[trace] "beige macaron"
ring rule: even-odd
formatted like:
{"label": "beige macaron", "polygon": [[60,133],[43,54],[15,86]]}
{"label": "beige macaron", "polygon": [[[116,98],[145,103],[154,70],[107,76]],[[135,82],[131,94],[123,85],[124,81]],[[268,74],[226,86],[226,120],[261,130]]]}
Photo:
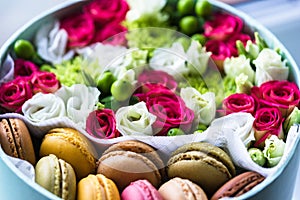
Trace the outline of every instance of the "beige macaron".
{"label": "beige macaron", "polygon": [[54,154],[59,158],[64,160],[70,164],[71,164],[75,171],[78,181],[82,178],[87,176],[88,174],[95,173],[96,169],[96,163],[98,156],[96,151],[94,147],[86,137],[76,130],[71,128],[56,128],[51,130],[45,135],[40,147],[40,156],[42,157],[50,154]]}
{"label": "beige macaron", "polygon": [[111,179],[115,182],[119,190],[121,191],[132,182],[141,179],[147,179],[150,183],[156,187],[158,187],[161,182],[162,176],[161,172],[164,170],[163,162],[160,157],[155,150],[150,146],[142,142],[136,141],[124,141],[113,145],[105,151],[98,161],[99,166],[96,172],[102,174]]}
{"label": "beige macaron", "polygon": [[158,190],[164,200],[206,200],[208,199],[205,193],[202,189],[201,187],[187,179],[183,179],[178,177],[175,177],[164,183]]}

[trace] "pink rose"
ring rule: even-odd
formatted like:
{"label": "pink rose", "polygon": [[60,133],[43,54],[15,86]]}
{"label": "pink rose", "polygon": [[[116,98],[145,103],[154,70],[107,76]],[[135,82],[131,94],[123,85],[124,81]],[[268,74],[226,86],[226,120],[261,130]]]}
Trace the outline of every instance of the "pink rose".
{"label": "pink rose", "polygon": [[72,48],[73,47],[83,47],[90,43],[92,40],[94,36],[95,30],[95,26],[93,20],[89,15],[85,14],[77,14],[79,15],[70,16],[62,20],[60,25],[62,29],[65,29],[68,34],[68,47]]}
{"label": "pink rose", "polygon": [[298,87],[294,82],[290,82],[285,80],[282,81],[274,80],[273,81],[269,81],[264,83],[259,87],[255,86],[251,89],[252,96],[254,96],[259,104],[260,107],[274,107],[279,108],[279,109],[284,117],[286,117],[291,113],[295,106],[299,106],[300,96],[300,92]]}
{"label": "pink rose", "polygon": [[229,39],[228,39],[227,43],[230,49],[231,55],[232,56],[236,56],[234,57],[238,56],[238,51],[236,45],[236,43],[239,39],[244,45],[245,47],[247,42],[247,41],[252,39],[251,38],[249,35],[241,33],[238,34],[234,35],[234,36]]}
{"label": "pink rose", "polygon": [[90,113],[87,119],[86,124],[86,131],[91,135],[97,138],[105,139],[109,139],[117,137],[119,137],[119,133],[116,128],[116,123],[115,116],[113,111],[109,109],[100,109],[102,110],[97,110]]}
{"label": "pink rose", "polygon": [[36,71],[38,72],[35,72],[31,75],[30,80],[32,85],[33,93],[35,94],[39,92],[48,93],[53,93],[59,89],[60,85],[59,81],[57,79],[55,74],[54,73],[41,71]]}
{"label": "pink rose", "polygon": [[232,56],[232,50],[230,46],[225,42],[218,40],[210,40],[206,42],[205,46],[207,51],[212,53],[211,57],[219,68],[222,69],[223,69],[223,63],[226,58]]}
{"label": "pink rose", "polygon": [[209,38],[211,39],[220,40],[225,40],[230,37],[242,31],[243,26],[243,22],[240,18],[226,13],[222,13],[218,12],[212,17],[212,20],[209,20],[204,23],[204,35]]}
{"label": "pink rose", "polygon": [[115,0],[111,1],[105,0],[94,0],[84,7],[84,12],[86,13],[93,18],[94,21],[102,25],[111,22],[119,22],[123,21],[129,8],[129,7],[125,0]]}
{"label": "pink rose", "polygon": [[226,115],[237,112],[245,112],[250,113],[253,115],[255,111],[255,101],[253,97],[249,95],[242,93],[237,93],[229,96],[223,100],[223,104],[222,106],[224,111]]}
{"label": "pink rose", "polygon": [[170,128],[181,128],[186,134],[191,130],[194,118],[194,112],[188,108],[186,106],[183,100],[172,91],[164,87],[158,86],[157,89],[153,89],[143,94],[139,94],[138,96],[140,100],[146,102],[146,105],[150,113],[154,114],[157,118],[153,125],[154,131],[157,135],[161,135],[165,136]]}
{"label": "pink rose", "polygon": [[15,78],[19,76],[29,76],[34,72],[39,70],[38,67],[33,62],[21,59],[16,59],[14,62],[14,76]]}
{"label": "pink rose", "polygon": [[4,111],[21,113],[21,109],[24,102],[31,98],[33,95],[29,81],[28,77],[20,77],[20,76],[15,79],[9,82],[5,83],[0,86],[0,105],[4,110]]}
{"label": "pink rose", "polygon": [[167,73],[163,71],[155,70],[147,70],[140,74],[138,78],[138,84],[142,89],[143,92],[148,92],[146,91],[152,90],[153,87],[157,87],[157,85],[160,85],[166,88],[171,90],[171,91],[175,92],[177,88],[177,83],[173,77]]}
{"label": "pink rose", "polygon": [[124,33],[127,29],[121,25],[116,23],[112,23],[114,24],[109,24],[97,30],[93,39],[93,43],[98,42],[103,42],[104,44],[119,45],[126,45],[126,40],[125,33]]}
{"label": "pink rose", "polygon": [[282,124],[284,120],[281,113],[278,108],[261,108],[256,111],[253,127],[255,131],[254,135],[256,140],[255,144],[253,145],[256,147],[263,147],[264,145],[264,141],[272,135],[275,135],[281,139],[284,137],[282,129]]}

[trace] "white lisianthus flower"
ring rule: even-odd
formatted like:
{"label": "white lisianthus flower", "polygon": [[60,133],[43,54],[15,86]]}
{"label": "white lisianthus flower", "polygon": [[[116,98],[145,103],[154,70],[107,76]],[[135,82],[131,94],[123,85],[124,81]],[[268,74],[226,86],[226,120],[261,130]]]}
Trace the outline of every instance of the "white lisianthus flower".
{"label": "white lisianthus flower", "polygon": [[180,92],[180,96],[184,101],[187,107],[194,111],[195,115],[194,123],[200,124],[198,123],[200,123],[208,126],[215,117],[216,109],[215,94],[212,92],[207,92],[204,94],[200,94],[195,88],[191,87],[186,87],[188,88],[182,88]]}
{"label": "white lisianthus flower", "polygon": [[155,121],[156,120],[156,116],[150,113],[147,108],[145,102],[140,102],[131,106],[122,107],[118,109],[115,116],[116,116],[116,127],[119,132],[123,135],[149,135],[149,136],[153,135],[153,132],[152,125]]}
{"label": "white lisianthus flower", "polygon": [[234,78],[238,76],[242,73],[248,76],[248,80],[252,83],[254,83],[255,72],[254,71],[251,67],[250,63],[250,59],[248,59],[243,55],[241,55],[237,57],[226,58],[224,62],[224,70],[227,76]]}
{"label": "white lisianthus flower", "polygon": [[157,13],[159,13],[164,6],[166,5],[167,1],[165,0],[155,0],[147,1],[147,4],[145,0],[127,0],[127,2],[129,5],[130,9],[127,13],[126,18],[126,20],[131,21],[137,20],[138,19],[144,15],[151,15]]}
{"label": "white lisianthus flower", "polygon": [[96,106],[100,92],[97,88],[93,87],[87,87],[86,85],[80,84],[75,84],[70,87],[64,86],[63,86],[58,90],[56,91],[55,95],[56,95],[61,98],[64,102],[66,107],[66,114],[73,122],[77,123],[80,127],[85,128],[86,124],[86,118],[88,117],[89,113],[96,109]]}
{"label": "white lisianthus flower", "polygon": [[271,135],[271,137],[267,139],[266,138],[265,145],[263,152],[264,156],[267,158],[267,162],[269,167],[272,167],[277,165],[281,159],[283,155],[285,147],[285,142],[281,139],[274,135]]}
{"label": "white lisianthus flower", "polygon": [[211,54],[211,52],[206,52],[205,48],[201,46],[201,44],[200,43],[195,41],[196,40],[192,40],[190,45],[186,53],[188,64],[189,70],[192,74],[196,74],[197,75],[202,74],[206,71],[208,64],[209,59]]}
{"label": "white lisianthus flower", "polygon": [[74,55],[74,50],[70,50],[66,52],[68,39],[68,35],[66,31],[63,29],[59,29],[60,25],[58,21],[54,21],[56,22],[50,23],[45,25],[40,28],[39,29],[36,35],[35,42],[37,49],[38,54],[45,60],[54,64],[58,64],[65,60],[67,60],[71,59]]}
{"label": "white lisianthus flower", "polygon": [[25,118],[34,123],[36,123],[50,119],[66,116],[66,110],[65,105],[62,99],[59,97],[51,93],[47,94],[41,93],[37,93],[30,99],[24,103],[22,107],[22,111],[25,117]]}
{"label": "white lisianthus flower", "polygon": [[242,73],[235,78],[236,88],[236,92],[239,93],[244,93],[249,94],[251,93],[251,89],[253,86],[252,82],[249,81],[248,76],[243,73]]}
{"label": "white lisianthus flower", "polygon": [[177,76],[183,76],[181,75],[186,74],[190,71],[186,65],[186,55],[184,51],[184,49],[181,43],[177,42],[170,47],[172,48],[160,48],[156,49],[153,53],[153,55],[149,62],[150,69],[151,68],[155,70],[160,70],[165,72],[169,74],[175,78],[176,79],[181,78]]}
{"label": "white lisianthus flower", "polygon": [[92,75],[94,79],[97,79],[100,75],[101,74],[106,71],[113,71],[118,68],[118,67],[122,62],[126,53],[127,50],[128,49],[122,46],[115,46],[108,44],[97,43],[93,45],[79,50],[77,50],[79,54],[83,56],[84,60],[83,60],[85,72]]}
{"label": "white lisianthus flower", "polygon": [[289,71],[288,67],[286,65],[286,61],[282,61],[280,55],[275,51],[271,49],[266,48],[261,51],[258,56],[253,62],[254,63],[256,67],[255,79],[255,83],[258,87],[259,86],[263,83],[272,80],[287,80]]}

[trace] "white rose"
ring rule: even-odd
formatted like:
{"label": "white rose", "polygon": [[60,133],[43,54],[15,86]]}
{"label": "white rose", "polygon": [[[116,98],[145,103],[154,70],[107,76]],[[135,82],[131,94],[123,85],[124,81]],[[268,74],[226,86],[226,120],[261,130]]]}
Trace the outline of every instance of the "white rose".
{"label": "white rose", "polygon": [[23,112],[25,117],[30,121],[35,123],[43,121],[54,118],[66,116],[66,110],[65,105],[63,101],[60,97],[58,97],[51,93],[47,94],[39,93],[37,93],[30,99],[23,104],[22,108],[22,112]]}
{"label": "white rose", "polygon": [[150,59],[149,64],[150,67],[155,70],[160,70],[165,72],[169,74],[175,78],[176,79],[180,79],[183,74],[188,74],[189,70],[185,63],[186,61],[186,55],[184,51],[184,49],[181,43],[176,42],[175,44],[174,42],[171,48],[160,48],[156,49],[153,53],[153,57]]}
{"label": "white rose", "polygon": [[126,18],[126,20],[131,21],[137,20],[138,19],[144,15],[151,15],[157,13],[159,13],[162,8],[166,5],[167,1],[165,0],[153,0],[149,1],[137,0],[127,0],[127,2],[129,5],[130,9],[127,13]]}
{"label": "white rose", "polygon": [[122,135],[153,135],[153,132],[152,125],[155,121],[156,120],[156,116],[150,113],[147,108],[145,102],[140,102],[136,104],[131,106],[122,107],[118,109],[115,116],[116,116],[116,127]]}
{"label": "white rose", "polygon": [[254,82],[254,78],[255,74],[254,70],[252,69],[250,63],[250,59],[248,59],[243,55],[238,56],[240,57],[236,57],[226,58],[224,62],[224,70],[227,76],[234,78],[238,76],[243,73],[244,74],[248,76],[248,80],[252,83]]}
{"label": "white rose", "polygon": [[41,27],[38,31],[35,39],[35,43],[37,47],[37,51],[40,56],[47,61],[48,61],[54,64],[58,64],[65,60],[67,60],[71,59],[74,55],[74,50],[70,50],[66,53],[68,39],[68,35],[66,31],[63,29],[59,29],[60,25],[58,21],[55,21],[55,22],[47,24]]}
{"label": "white rose", "polygon": [[187,57],[188,64],[189,70],[192,74],[196,74],[197,75],[202,74],[206,71],[208,64],[209,59],[211,54],[211,52],[206,52],[205,48],[202,47],[201,44],[193,40],[192,41],[186,53]]}
{"label": "white rose", "polygon": [[215,117],[216,110],[215,95],[213,92],[208,92],[204,94],[200,94],[195,88],[191,87],[186,87],[188,88],[182,88],[180,92],[180,96],[184,101],[187,107],[194,111],[195,115],[195,123],[199,123],[207,125],[209,125],[211,122]]}
{"label": "white rose", "polygon": [[252,62],[255,64],[256,68],[255,84],[259,86],[263,83],[272,80],[287,80],[289,71],[288,67],[286,65],[286,61],[282,61],[282,59],[280,55],[275,51],[271,49],[263,49],[259,54],[257,58]]}
{"label": "white rose", "polygon": [[63,100],[66,106],[66,114],[73,122],[77,123],[80,127],[85,128],[86,124],[86,118],[88,117],[89,113],[96,109],[96,104],[97,104],[100,93],[98,89],[94,87],[87,87],[86,85],[80,84],[76,84],[69,87],[64,86],[59,89],[55,94]]}

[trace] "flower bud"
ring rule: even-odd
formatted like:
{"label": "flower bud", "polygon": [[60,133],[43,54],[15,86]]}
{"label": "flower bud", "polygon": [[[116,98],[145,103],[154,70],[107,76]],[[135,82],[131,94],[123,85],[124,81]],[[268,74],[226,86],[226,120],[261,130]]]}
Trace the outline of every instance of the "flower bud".
{"label": "flower bud", "polygon": [[264,165],[266,162],[266,158],[264,156],[263,152],[258,148],[250,148],[249,147],[248,152],[252,160],[256,163],[261,166],[265,166]]}
{"label": "flower bud", "polygon": [[167,134],[167,136],[173,136],[184,135],[185,134],[181,129],[177,128],[173,128],[169,130]]}

